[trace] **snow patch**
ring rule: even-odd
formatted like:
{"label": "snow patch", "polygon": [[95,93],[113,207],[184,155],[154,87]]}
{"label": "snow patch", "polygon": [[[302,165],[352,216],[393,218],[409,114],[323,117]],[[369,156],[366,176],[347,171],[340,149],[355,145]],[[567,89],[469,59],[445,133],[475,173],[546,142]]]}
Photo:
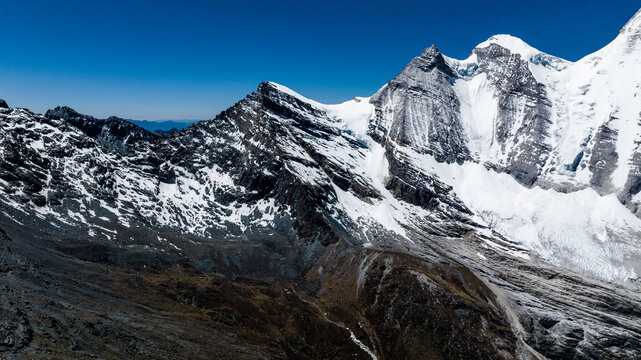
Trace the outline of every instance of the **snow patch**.
{"label": "snow patch", "polygon": [[549,189],[523,187],[510,175],[489,170],[480,164],[467,162],[462,165],[438,163],[431,156],[418,154],[410,149],[402,148],[421,167],[452,186],[459,198],[479,215],[486,225],[509,239],[526,247],[551,263],[609,281],[624,282],[638,277],[634,267],[630,265],[630,259],[641,258],[641,219],[636,217],[613,195],[601,196],[592,189],[588,188],[570,193],[562,193]]}

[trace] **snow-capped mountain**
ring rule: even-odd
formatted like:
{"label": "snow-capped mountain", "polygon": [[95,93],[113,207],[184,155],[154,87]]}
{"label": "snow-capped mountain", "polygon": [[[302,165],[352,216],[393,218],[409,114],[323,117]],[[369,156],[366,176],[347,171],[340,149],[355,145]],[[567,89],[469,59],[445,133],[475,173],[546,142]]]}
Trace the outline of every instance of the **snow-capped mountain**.
{"label": "snow-capped mountain", "polygon": [[[605,48],[574,63],[538,51],[519,39],[506,35],[497,35],[478,45],[464,61],[443,56],[434,46],[427,49],[397,76],[371,98],[378,112],[371,126],[376,137],[432,157],[414,156],[418,161],[443,163],[423,166],[453,187],[456,194],[482,219],[481,223],[520,243],[552,262],[610,281],[623,281],[636,278],[641,265],[638,216],[640,175],[637,149],[641,127],[641,72],[640,17],[638,13]],[[501,173],[509,174],[514,180],[504,177]],[[476,163],[493,170],[486,171]]]}
{"label": "snow-capped mountain", "polygon": [[[639,11],[606,47],[574,63],[543,53],[510,35],[497,35],[478,45],[465,60],[449,58],[430,46],[371,97],[357,97],[341,104],[327,105],[312,101],[284,86],[270,82],[261,83],[257,90],[211,120],[203,121],[168,136],[160,136],[119,118],[97,119],[62,106],[41,115],[0,102],[0,204],[2,239],[17,253],[70,260],[102,264],[112,272],[119,268],[165,270],[186,262],[202,273],[291,283],[308,297],[297,295],[290,306],[313,313],[318,324],[331,327],[347,341],[344,346],[366,358],[390,358],[402,353],[415,357],[454,358],[638,358],[641,353],[641,209],[641,17]],[[59,282],[58,273],[16,266],[11,287],[50,290],[41,281]],[[304,346],[269,345],[261,350],[271,357],[272,346],[294,357],[306,355]],[[40,321],[20,314],[32,333],[45,332]],[[6,347],[16,351],[33,346],[15,341]],[[193,297],[194,308],[208,308]]]}

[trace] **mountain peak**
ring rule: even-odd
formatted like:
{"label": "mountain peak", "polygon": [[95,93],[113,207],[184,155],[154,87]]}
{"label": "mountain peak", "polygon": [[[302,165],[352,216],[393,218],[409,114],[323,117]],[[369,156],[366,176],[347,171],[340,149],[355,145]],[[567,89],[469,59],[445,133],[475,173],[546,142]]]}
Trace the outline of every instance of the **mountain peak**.
{"label": "mountain peak", "polygon": [[421,55],[410,62],[409,66],[412,67],[413,66],[418,68],[425,72],[430,71],[435,68],[441,72],[449,76],[455,76],[454,72],[447,63],[444,56],[435,45],[431,45],[431,46],[422,51]]}
{"label": "mountain peak", "polygon": [[289,88],[283,85],[270,81],[267,81],[260,83],[258,89],[259,92],[263,92],[272,90],[276,90],[293,96],[296,97],[302,97],[302,96]]}
{"label": "mountain peak", "polygon": [[267,81],[261,83],[258,88],[258,92],[263,94],[268,95],[274,92],[274,91],[282,93],[293,97],[301,101],[318,107],[322,107],[324,105],[305,97],[285,86],[271,81]]}
{"label": "mountain peak", "polygon": [[67,120],[72,117],[82,116],[81,115],[81,114],[74,110],[74,109],[67,106],[58,106],[53,109],[49,109],[45,114],[45,117],[50,118],[58,118],[62,119]]}
{"label": "mountain peak", "polygon": [[9,107],[5,100],[1,99],[0,100],[0,108],[9,108]]}
{"label": "mountain peak", "polygon": [[500,46],[510,51],[511,53],[520,55],[524,59],[529,59],[533,55],[542,53],[539,50],[531,46],[519,38],[508,34],[498,34],[490,37],[490,38],[476,46],[476,49],[485,48],[493,44]]}
{"label": "mountain peak", "polygon": [[421,57],[427,58],[431,58],[440,54],[440,51],[434,44],[424,50],[423,51],[421,54]]}

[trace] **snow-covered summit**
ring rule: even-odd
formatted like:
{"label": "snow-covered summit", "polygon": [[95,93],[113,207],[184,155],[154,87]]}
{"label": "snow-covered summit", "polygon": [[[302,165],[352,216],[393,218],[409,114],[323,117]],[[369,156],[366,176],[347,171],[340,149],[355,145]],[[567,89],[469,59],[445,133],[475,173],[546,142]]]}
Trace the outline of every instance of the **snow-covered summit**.
{"label": "snow-covered summit", "polygon": [[521,39],[512,35],[504,34],[499,34],[493,36],[476,46],[472,53],[478,53],[480,49],[485,49],[491,45],[496,45],[508,50],[512,54],[519,55],[521,59],[526,62],[532,73],[539,82],[545,82],[545,78],[548,76],[547,72],[552,71],[560,71],[566,69],[571,62],[556,56],[551,55],[531,46]]}
{"label": "snow-covered summit", "polygon": [[526,43],[526,42],[519,38],[511,35],[505,34],[498,34],[491,37],[485,41],[479,44],[474,48],[479,49],[485,48],[493,44],[497,45],[509,50],[511,53],[520,55],[523,60],[527,60],[531,59],[534,55],[542,54],[542,52]]}

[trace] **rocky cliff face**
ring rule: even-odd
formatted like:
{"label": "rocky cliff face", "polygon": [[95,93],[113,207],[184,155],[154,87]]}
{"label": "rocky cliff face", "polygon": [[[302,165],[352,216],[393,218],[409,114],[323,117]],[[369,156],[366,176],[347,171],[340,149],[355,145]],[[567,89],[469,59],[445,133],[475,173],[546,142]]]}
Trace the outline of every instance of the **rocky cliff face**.
{"label": "rocky cliff face", "polygon": [[478,45],[465,60],[451,59],[430,46],[371,98],[357,98],[338,105],[319,104],[275,83],[261,83],[256,91],[215,117],[162,138],[119,118],[97,119],[62,106],[41,115],[0,103],[0,259],[1,307],[7,311],[0,324],[0,349],[7,358],[123,357],[140,358],[433,358],[437,359],[594,358],[639,358],[641,347],[641,294],[637,283],[641,267],[641,221],[638,217],[640,102],[634,100],[641,80],[634,70],[641,60],[638,13],[611,44],[574,64],[546,54],[503,34]]}
{"label": "rocky cliff face", "polygon": [[460,103],[451,84],[456,78],[456,74],[436,47],[432,46],[424,51],[420,56],[412,60],[399,75],[393,79],[370,99],[377,109],[376,119],[371,124],[373,136],[380,139],[388,139],[431,155],[438,161],[455,162],[460,163],[470,158],[466,144],[464,131],[460,119]]}

